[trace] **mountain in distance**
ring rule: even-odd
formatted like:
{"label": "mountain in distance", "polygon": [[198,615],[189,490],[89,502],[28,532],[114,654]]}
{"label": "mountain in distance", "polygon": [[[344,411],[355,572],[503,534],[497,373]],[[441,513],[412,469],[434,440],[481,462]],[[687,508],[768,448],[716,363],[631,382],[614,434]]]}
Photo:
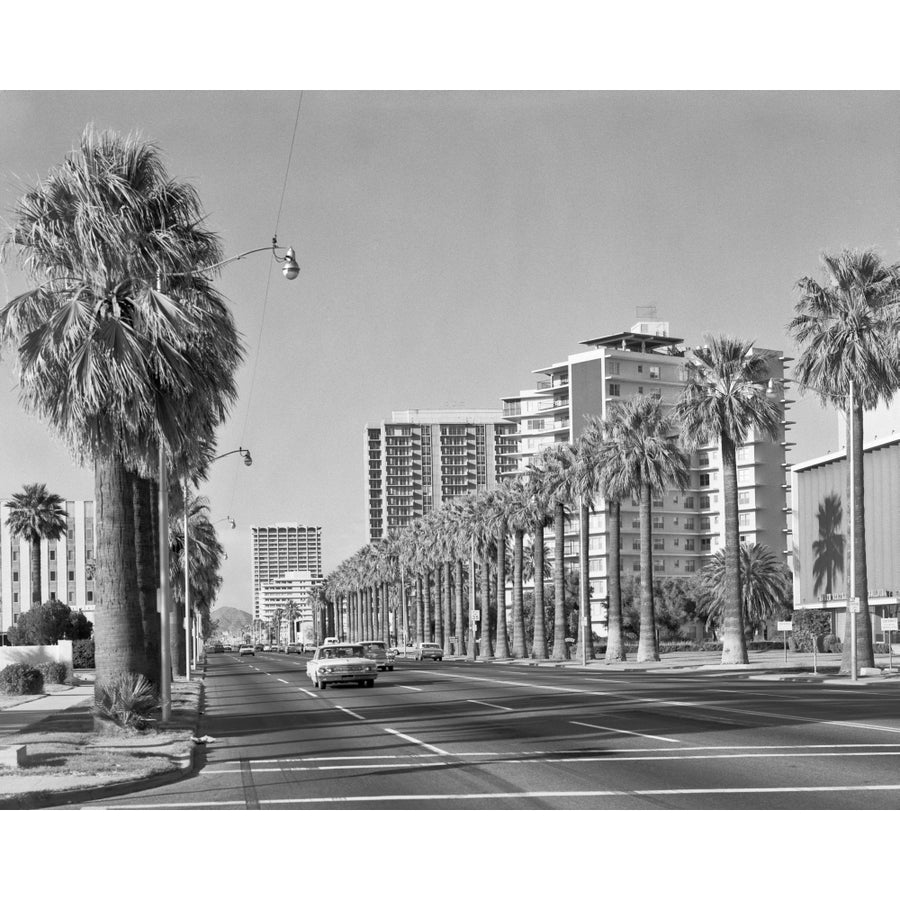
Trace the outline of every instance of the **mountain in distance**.
{"label": "mountain in distance", "polygon": [[239,635],[248,628],[252,619],[251,615],[243,609],[227,606],[213,608],[210,617],[213,624],[214,633]]}

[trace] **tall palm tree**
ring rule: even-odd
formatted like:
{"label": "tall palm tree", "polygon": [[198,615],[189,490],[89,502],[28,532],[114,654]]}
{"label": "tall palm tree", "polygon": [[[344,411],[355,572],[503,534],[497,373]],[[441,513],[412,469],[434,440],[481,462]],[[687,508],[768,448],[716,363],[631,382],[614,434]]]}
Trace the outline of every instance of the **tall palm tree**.
{"label": "tall palm tree", "polygon": [[534,621],[532,651],[532,657],[536,659],[548,659],[544,606],[544,586],[545,582],[544,563],[544,529],[550,520],[551,502],[551,493],[547,475],[541,457],[536,457],[528,464],[525,485],[528,496],[528,507],[530,511],[530,531],[532,538],[532,546],[534,577],[533,600],[533,617]]}
{"label": "tall palm tree", "polygon": [[723,626],[722,663],[747,663],[739,558],[739,529],[737,463],[737,449],[751,432],[773,438],[777,435],[782,417],[779,403],[766,392],[770,369],[765,358],[754,352],[752,342],[725,336],[704,336],[705,346],[696,348],[693,359],[687,367],[688,377],[684,390],[675,407],[674,415],[680,422],[682,441],[691,449],[712,443],[719,443],[722,455],[725,538],[724,553],[727,589]]}
{"label": "tall palm tree", "polygon": [[6,247],[17,252],[35,287],[8,303],[0,316],[1,336],[15,354],[24,407],[42,417],[65,440],[77,461],[94,463],[98,518],[96,601],[97,683],[119,672],[148,672],[136,575],[133,470],[146,469],[154,447],[164,441],[176,456],[199,432],[210,437],[212,424],[234,398],[233,368],[241,354],[231,315],[202,277],[184,276],[169,280],[177,301],[155,289],[159,272],[190,272],[221,260],[218,239],[204,228],[202,210],[195,190],[169,180],[154,145],[87,130],[77,151],[19,201]]}
{"label": "tall palm tree", "polygon": [[[786,611],[790,604],[785,602],[789,584],[789,573],[782,559],[767,544],[740,543],[739,556],[740,564],[743,614],[742,619],[748,637],[756,627],[767,619]],[[727,556],[721,549],[701,571],[700,580],[708,595],[705,601],[698,605],[698,611],[714,622],[721,622],[725,613],[728,589]]]}
{"label": "tall palm tree", "polygon": [[678,444],[675,436],[676,428],[672,419],[664,414],[660,398],[647,395],[638,395],[620,406],[616,413],[616,439],[611,453],[605,459],[611,491],[614,496],[638,495],[640,528],[640,629],[637,662],[655,661],[659,659],[652,582],[652,497],[662,495],[669,486],[682,490],[688,485],[688,457]]}
{"label": "tall palm tree", "polygon": [[514,658],[526,658],[528,654],[526,641],[523,597],[524,535],[533,525],[533,493],[528,489],[526,477],[518,477],[504,482],[508,524],[513,534],[513,580],[512,603],[512,654]]}
{"label": "tall palm tree", "polygon": [[545,473],[546,483],[553,509],[554,537],[554,620],[552,660],[565,660],[568,654],[565,639],[565,535],[566,509],[573,504],[573,490],[575,475],[575,454],[571,444],[559,442],[544,449],[539,456],[539,464]]}
{"label": "tall palm tree", "polygon": [[510,654],[508,645],[506,607],[506,546],[508,529],[507,524],[510,510],[507,487],[502,483],[485,497],[484,513],[485,522],[491,536],[494,549],[496,612],[494,656],[498,659],[508,659]]}
{"label": "tall palm tree", "polygon": [[[865,530],[864,460],[863,447],[864,411],[873,409],[880,401],[889,401],[900,385],[900,353],[898,349],[900,278],[897,266],[887,265],[874,250],[845,249],[836,255],[822,254],[824,277],[821,284],[808,276],[798,281],[798,298],[788,330],[801,349],[793,373],[802,391],[814,390],[824,405],[827,401],[843,411],[847,418],[847,447],[852,466],[853,503],[849,513],[853,521],[852,584],[861,605],[857,633],[857,664],[873,666],[874,652],[869,614]],[[841,671],[849,671],[851,664],[850,617],[847,617]]]}
{"label": "tall palm tree", "polygon": [[31,607],[41,606],[41,540],[59,540],[66,532],[66,514],[63,507],[63,497],[48,491],[44,483],[24,484],[22,492],[14,492],[6,503],[8,513],[7,522],[13,538],[26,541],[30,544]]}

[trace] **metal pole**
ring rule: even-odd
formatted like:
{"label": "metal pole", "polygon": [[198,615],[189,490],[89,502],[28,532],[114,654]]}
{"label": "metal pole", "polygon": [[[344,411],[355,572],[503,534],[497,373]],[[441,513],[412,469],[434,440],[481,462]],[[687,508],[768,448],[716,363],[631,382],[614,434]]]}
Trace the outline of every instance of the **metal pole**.
{"label": "metal pole", "polygon": [[855,564],[856,560],[855,545],[855,481],[854,464],[855,460],[854,447],[854,380],[850,377],[849,384],[849,435],[848,462],[850,473],[850,520],[849,525],[850,547],[850,601],[848,601],[848,615],[850,615],[851,645],[851,677],[854,682],[858,679],[857,666],[856,615],[854,601],[856,597],[856,579]]}
{"label": "metal pole", "polygon": [[[583,566],[586,577],[581,579],[580,590],[581,638],[581,648],[582,666],[586,667],[587,661],[587,643],[589,630],[587,616],[587,604],[589,576],[588,572],[589,564]],[[580,549],[586,556],[588,547],[589,521],[584,496],[580,499],[581,507],[581,514],[579,518],[580,533],[583,529],[584,534],[579,534]]]}
{"label": "metal pole", "polygon": [[475,618],[476,599],[475,594],[475,541],[473,536],[471,540],[470,551],[469,578],[469,597],[470,603],[469,616],[471,632],[470,645],[469,651],[467,654],[467,659],[473,660],[477,659],[477,647],[476,643],[477,625]]}
{"label": "metal pole", "polygon": [[160,642],[160,692],[161,722],[165,724],[170,721],[171,709],[171,667],[169,609],[169,551],[168,528],[168,491],[166,453],[164,443],[160,440],[158,459],[159,582]]}
{"label": "metal pole", "polygon": [[190,596],[189,567],[189,539],[188,535],[189,519],[189,490],[187,474],[184,480],[184,513],[183,536],[184,582],[184,592],[185,614],[184,622],[185,640],[185,660],[186,666],[185,670],[186,678],[190,680],[191,670],[191,619]]}

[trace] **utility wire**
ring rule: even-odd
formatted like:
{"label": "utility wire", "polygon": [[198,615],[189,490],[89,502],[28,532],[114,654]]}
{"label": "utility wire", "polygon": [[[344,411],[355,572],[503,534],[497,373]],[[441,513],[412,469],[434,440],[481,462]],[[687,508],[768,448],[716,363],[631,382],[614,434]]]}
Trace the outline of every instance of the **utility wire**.
{"label": "utility wire", "polygon": [[[265,289],[262,313],[258,337],[256,343],[249,391],[244,422],[242,427],[240,445],[244,445],[249,417],[252,406],[252,398],[254,389],[268,302],[273,268],[270,262]],[[277,237],[292,161],[304,92],[300,91],[296,115],[278,210],[273,234]],[[229,509],[233,509],[239,473],[235,472]]]}

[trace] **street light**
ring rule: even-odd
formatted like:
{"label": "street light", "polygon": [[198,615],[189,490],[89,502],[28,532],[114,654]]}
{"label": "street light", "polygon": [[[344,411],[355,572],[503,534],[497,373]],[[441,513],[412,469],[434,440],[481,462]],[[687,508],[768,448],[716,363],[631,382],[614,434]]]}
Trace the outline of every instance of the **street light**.
{"label": "street light", "polygon": [[[159,585],[158,606],[160,617],[160,707],[162,724],[169,723],[171,716],[171,658],[169,618],[171,603],[169,571],[168,508],[168,487],[167,454],[165,442],[160,439],[158,451],[158,486],[159,556]],[[288,247],[283,256],[279,256],[277,251],[286,249],[277,244],[277,236],[273,236],[271,245],[250,250],[219,262],[190,272],[171,273],[181,277],[200,274],[217,269],[255,253],[269,250],[277,261],[283,262],[282,273],[287,280],[296,280],[300,270],[293,247]],[[157,291],[162,292],[163,270],[157,269]],[[188,579],[187,550],[187,530],[185,521],[185,572]],[[245,465],[253,464],[248,452],[238,448],[244,459]],[[186,674],[190,677],[189,650],[186,645]],[[185,596],[186,618],[189,622],[188,600]]]}
{"label": "street light", "polygon": [[212,461],[214,461],[236,453],[241,453],[245,466],[252,466],[253,461],[249,450],[244,448],[239,447],[238,449],[227,452],[218,456],[214,457]]}

